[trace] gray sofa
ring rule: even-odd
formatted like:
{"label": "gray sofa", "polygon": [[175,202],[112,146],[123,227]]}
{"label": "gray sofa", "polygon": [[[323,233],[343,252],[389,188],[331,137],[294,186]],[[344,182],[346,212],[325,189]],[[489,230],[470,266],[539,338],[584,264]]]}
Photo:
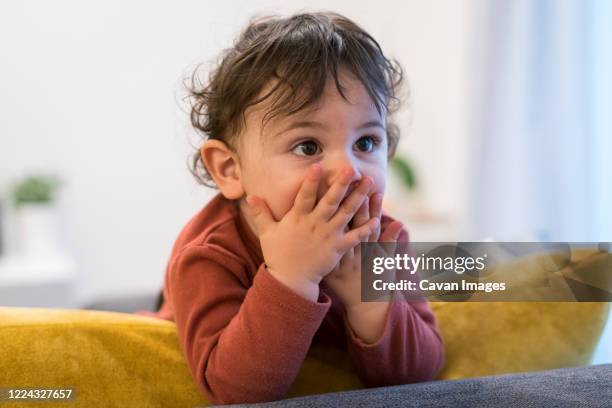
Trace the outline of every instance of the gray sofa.
{"label": "gray sofa", "polygon": [[289,399],[270,403],[228,405],[232,407],[243,407],[302,408],[311,407],[326,408],[349,407],[353,408],[362,407],[480,407],[484,408],[497,407],[572,407],[612,407],[612,364],[559,369],[547,371],[495,376],[449,381],[437,381],[326,394]]}

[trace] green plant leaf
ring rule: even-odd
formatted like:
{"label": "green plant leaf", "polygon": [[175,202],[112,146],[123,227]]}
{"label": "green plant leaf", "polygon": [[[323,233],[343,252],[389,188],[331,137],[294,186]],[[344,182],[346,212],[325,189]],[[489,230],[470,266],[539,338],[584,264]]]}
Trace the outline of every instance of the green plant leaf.
{"label": "green plant leaf", "polygon": [[389,163],[391,168],[399,177],[403,184],[408,190],[412,190],[416,188],[417,182],[415,173],[412,166],[406,158],[399,156],[395,156]]}
{"label": "green plant leaf", "polygon": [[61,184],[60,180],[56,177],[53,176],[38,175],[34,176],[29,176],[16,184],[13,190],[13,198],[14,204],[18,207],[21,205],[28,203],[48,203],[52,201],[55,192]]}

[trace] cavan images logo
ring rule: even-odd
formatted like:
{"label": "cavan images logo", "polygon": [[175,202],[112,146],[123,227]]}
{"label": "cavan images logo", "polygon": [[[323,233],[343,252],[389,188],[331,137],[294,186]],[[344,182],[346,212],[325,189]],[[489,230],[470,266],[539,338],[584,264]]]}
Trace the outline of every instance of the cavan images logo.
{"label": "cavan images logo", "polygon": [[612,257],[609,243],[521,242],[470,242],[448,243],[411,242],[394,244],[380,243],[362,243],[362,300],[367,301],[378,301],[392,298],[392,294],[399,291],[403,296],[398,298],[410,301],[426,299],[432,301],[575,301],[603,302],[612,301]]}

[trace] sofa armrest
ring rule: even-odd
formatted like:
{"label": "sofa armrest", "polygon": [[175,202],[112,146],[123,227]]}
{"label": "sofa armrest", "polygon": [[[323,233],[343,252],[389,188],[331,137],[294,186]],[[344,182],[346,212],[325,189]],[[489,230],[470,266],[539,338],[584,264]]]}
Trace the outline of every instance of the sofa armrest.
{"label": "sofa armrest", "polygon": [[572,408],[577,406],[594,407],[609,407],[612,400],[612,388],[609,383],[612,376],[612,364],[560,369],[536,372],[483,377],[470,379],[430,382],[335,393],[302,397],[262,404],[237,404],[228,406],[247,408],[259,407],[288,408],[316,407],[323,408],[352,407],[362,406],[371,407],[451,407],[455,406],[484,407],[512,407],[522,406],[565,407]]}

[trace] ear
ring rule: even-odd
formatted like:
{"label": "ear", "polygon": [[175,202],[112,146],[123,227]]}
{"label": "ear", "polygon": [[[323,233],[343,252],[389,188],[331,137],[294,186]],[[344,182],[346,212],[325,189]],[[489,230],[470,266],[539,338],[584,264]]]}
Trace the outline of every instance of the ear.
{"label": "ear", "polygon": [[242,184],[240,167],[237,156],[225,143],[219,140],[206,140],[203,144],[200,150],[202,160],[208,172],[224,197],[228,199],[233,200],[242,198],[245,193]]}

